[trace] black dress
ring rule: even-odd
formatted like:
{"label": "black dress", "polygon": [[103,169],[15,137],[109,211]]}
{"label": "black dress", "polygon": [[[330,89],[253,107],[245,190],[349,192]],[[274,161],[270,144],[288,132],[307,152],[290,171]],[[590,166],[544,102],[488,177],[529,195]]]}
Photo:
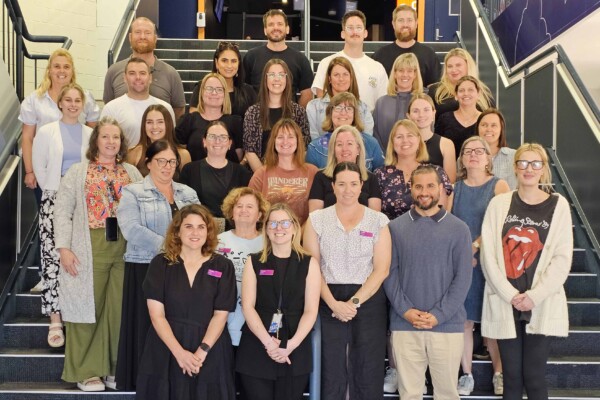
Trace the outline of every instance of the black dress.
{"label": "black dress", "polygon": [[[231,261],[220,255],[216,254],[203,264],[194,279],[191,288],[185,268],[181,259],[176,264],[170,265],[163,255],[159,254],[152,260],[143,286],[146,297],[161,302],[165,308],[165,314],[174,335],[181,345],[190,352],[195,352],[200,345],[215,310],[233,311],[235,307],[236,289],[234,268]],[[226,327],[210,351],[199,374],[195,377],[183,374],[175,358],[152,327],[148,333],[138,375],[136,399],[177,400],[235,400],[232,344]]]}
{"label": "black dress", "polygon": [[[283,281],[282,303],[283,323],[279,333],[280,345],[281,349],[287,347],[287,341],[294,336],[304,311],[306,278],[308,273],[310,256],[299,257],[295,252],[291,257],[283,262],[286,267],[281,267],[281,260],[270,253],[266,263],[259,262],[260,254],[252,254],[251,259],[257,282],[255,308],[267,330],[277,309],[281,287],[281,281]],[[274,380],[283,377],[290,377],[310,374],[312,367],[311,334],[307,335],[300,345],[290,355],[291,365],[277,363],[270,358],[265,350],[263,344],[244,323],[241,339],[236,355],[236,371],[253,377]]]}

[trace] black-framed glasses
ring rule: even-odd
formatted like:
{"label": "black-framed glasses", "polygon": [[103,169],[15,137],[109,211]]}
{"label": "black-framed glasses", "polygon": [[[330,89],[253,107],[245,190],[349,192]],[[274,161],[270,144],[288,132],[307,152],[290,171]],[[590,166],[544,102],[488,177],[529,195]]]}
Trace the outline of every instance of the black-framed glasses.
{"label": "black-framed glasses", "polygon": [[345,105],[338,105],[333,107],[333,110],[337,112],[341,112],[352,113],[354,112],[354,108],[353,106]]}
{"label": "black-framed glasses", "polygon": [[169,166],[173,168],[177,167],[178,163],[177,159],[172,159],[158,158],[153,159],[156,161],[159,167],[164,167],[168,164]]}
{"label": "black-framed glasses", "polygon": [[521,170],[526,170],[530,164],[532,168],[534,170],[540,170],[544,167],[544,162],[540,160],[529,161],[527,160],[517,160],[515,163],[516,167]]}
{"label": "black-framed glasses", "polygon": [[463,155],[468,156],[472,154],[473,153],[476,155],[482,155],[487,153],[485,148],[481,147],[483,148],[468,149],[464,149],[463,151]]}
{"label": "black-framed glasses", "polygon": [[219,143],[227,142],[229,140],[229,136],[227,135],[207,134],[206,137],[207,140]]}
{"label": "black-framed glasses", "polygon": [[205,92],[211,93],[222,94],[224,93],[224,89],[223,87],[219,87],[205,86],[204,89]]}
{"label": "black-framed glasses", "polygon": [[278,226],[282,228],[283,229],[288,229],[293,225],[293,221],[289,219],[284,219],[286,220],[274,221],[269,221],[267,222],[267,226],[268,228],[273,230],[277,229]]}

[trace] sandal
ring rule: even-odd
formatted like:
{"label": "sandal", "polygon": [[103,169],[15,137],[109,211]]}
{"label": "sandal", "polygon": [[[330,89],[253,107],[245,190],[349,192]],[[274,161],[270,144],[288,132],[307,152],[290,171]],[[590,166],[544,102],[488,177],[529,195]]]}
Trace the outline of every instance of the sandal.
{"label": "sandal", "polygon": [[49,330],[47,339],[49,346],[55,348],[61,347],[65,344],[65,339],[63,331],[63,325],[61,321],[57,323],[50,323]]}
{"label": "sandal", "polygon": [[77,383],[77,387],[81,390],[85,392],[92,392],[103,391],[105,390],[105,386],[101,379],[98,377],[92,377]]}
{"label": "sandal", "polygon": [[107,388],[115,390],[117,389],[116,384],[115,376],[104,376],[106,377],[102,377],[102,381]]}

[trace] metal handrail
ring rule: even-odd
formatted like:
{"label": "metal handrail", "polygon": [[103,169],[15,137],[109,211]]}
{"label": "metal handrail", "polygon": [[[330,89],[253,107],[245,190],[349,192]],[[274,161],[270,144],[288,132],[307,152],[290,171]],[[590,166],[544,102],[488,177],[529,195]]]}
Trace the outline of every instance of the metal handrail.
{"label": "metal handrail", "polygon": [[107,57],[108,67],[109,67],[115,62],[114,58],[116,53],[120,52],[123,45],[127,31],[128,31],[138,6],[140,0],[130,0],[125,13],[122,18],[117,29],[117,31],[113,39],[109,48]]}

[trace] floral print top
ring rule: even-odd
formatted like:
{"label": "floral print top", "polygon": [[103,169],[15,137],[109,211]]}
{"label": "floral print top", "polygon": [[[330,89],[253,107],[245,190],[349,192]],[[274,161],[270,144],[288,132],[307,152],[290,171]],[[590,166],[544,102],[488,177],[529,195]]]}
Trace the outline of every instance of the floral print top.
{"label": "floral print top", "polygon": [[[413,201],[411,195],[411,182],[405,180],[404,173],[395,166],[391,165],[378,168],[373,172],[377,179],[381,191],[382,205],[381,212],[385,214],[390,220],[392,220],[408,211],[412,207]],[[427,163],[422,163],[419,165],[430,165],[434,167],[441,179],[447,195],[452,193],[453,187],[445,171],[439,166]]]}
{"label": "floral print top", "polygon": [[96,162],[90,162],[88,168],[85,186],[86,200],[89,228],[92,229],[104,228],[106,218],[112,216],[116,216],[116,212],[122,193],[122,188],[132,181],[122,165],[117,164],[115,168],[108,168],[104,165]]}

